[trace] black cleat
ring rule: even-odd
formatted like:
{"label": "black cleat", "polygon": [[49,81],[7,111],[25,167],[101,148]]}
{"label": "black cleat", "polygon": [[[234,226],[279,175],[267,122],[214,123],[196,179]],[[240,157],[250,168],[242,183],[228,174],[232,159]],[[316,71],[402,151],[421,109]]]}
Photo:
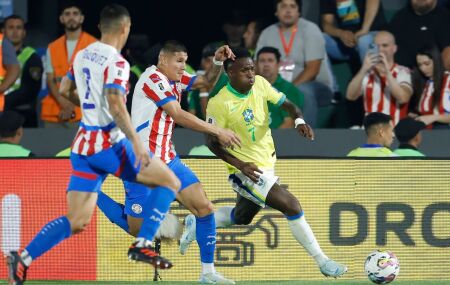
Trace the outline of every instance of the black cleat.
{"label": "black cleat", "polygon": [[11,251],[9,256],[7,256],[8,276],[8,284],[13,285],[23,285],[26,280],[26,276],[28,268],[24,263],[18,251]]}
{"label": "black cleat", "polygon": [[130,247],[128,251],[128,257],[130,260],[144,262],[152,265],[156,268],[163,269],[169,269],[174,265],[170,261],[161,256],[155,251],[154,247],[150,246],[138,247],[136,246],[137,242],[134,242]]}

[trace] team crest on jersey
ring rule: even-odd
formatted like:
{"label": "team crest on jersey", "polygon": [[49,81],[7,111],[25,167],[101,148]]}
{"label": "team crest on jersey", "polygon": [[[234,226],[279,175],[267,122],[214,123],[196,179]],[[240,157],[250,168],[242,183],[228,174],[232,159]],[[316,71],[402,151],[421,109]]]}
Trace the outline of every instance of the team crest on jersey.
{"label": "team crest on jersey", "polygon": [[159,89],[162,91],[164,90],[164,86],[162,82],[158,84]]}
{"label": "team crest on jersey", "polygon": [[132,206],[132,210],[135,214],[139,214],[142,213],[142,206],[138,204],[133,204]]}
{"label": "team crest on jersey", "polygon": [[152,74],[151,74],[149,78],[151,79],[153,83],[156,83],[162,80],[161,79],[158,75],[159,74],[154,73]]}
{"label": "team crest on jersey", "polygon": [[254,117],[252,109],[246,109],[242,114],[244,118],[245,122],[250,123],[252,120],[253,122]]}

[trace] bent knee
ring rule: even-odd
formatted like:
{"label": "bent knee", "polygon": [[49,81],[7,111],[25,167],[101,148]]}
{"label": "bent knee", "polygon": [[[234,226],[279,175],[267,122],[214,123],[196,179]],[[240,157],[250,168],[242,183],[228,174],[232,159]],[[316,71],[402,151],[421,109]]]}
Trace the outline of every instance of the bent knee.
{"label": "bent knee", "polygon": [[195,205],[193,211],[195,211],[194,215],[198,217],[203,217],[208,215],[214,212],[214,208],[212,203],[208,200],[206,200],[201,202],[200,202]]}
{"label": "bent knee", "polygon": [[78,219],[70,221],[71,229],[72,234],[77,234],[82,232],[86,229],[90,222],[90,219]]}
{"label": "bent knee", "polygon": [[241,214],[237,214],[235,213],[234,217],[234,221],[236,225],[248,225],[252,222],[253,218],[253,217],[248,216]]}
{"label": "bent knee", "polygon": [[287,204],[286,202],[286,206],[285,213],[284,214],[288,216],[293,216],[299,214],[301,211],[302,210],[299,202],[297,199],[291,199]]}

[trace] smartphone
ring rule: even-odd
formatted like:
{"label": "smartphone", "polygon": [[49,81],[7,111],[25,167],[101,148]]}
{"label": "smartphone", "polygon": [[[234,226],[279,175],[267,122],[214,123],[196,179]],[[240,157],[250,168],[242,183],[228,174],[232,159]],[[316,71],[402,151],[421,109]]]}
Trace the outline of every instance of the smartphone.
{"label": "smartphone", "polygon": [[377,55],[379,54],[379,50],[378,45],[374,44],[376,43],[371,43],[369,46],[368,52],[371,54],[375,54]]}

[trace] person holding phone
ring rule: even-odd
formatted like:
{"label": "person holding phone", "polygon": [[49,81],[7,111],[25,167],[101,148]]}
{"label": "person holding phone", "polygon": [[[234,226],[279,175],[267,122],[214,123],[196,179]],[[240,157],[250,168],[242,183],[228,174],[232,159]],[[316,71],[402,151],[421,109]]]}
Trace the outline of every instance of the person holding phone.
{"label": "person holding phone", "polygon": [[411,77],[409,69],[394,62],[394,56],[397,51],[397,47],[394,36],[389,32],[385,31],[381,31],[376,34],[374,41],[374,45],[368,51],[361,68],[351,81],[348,86],[346,98],[352,101],[356,100],[363,95],[364,103],[364,107],[366,115],[373,112],[381,112],[391,116],[395,125],[399,120],[407,116],[408,108],[408,103],[413,93],[411,82]]}

